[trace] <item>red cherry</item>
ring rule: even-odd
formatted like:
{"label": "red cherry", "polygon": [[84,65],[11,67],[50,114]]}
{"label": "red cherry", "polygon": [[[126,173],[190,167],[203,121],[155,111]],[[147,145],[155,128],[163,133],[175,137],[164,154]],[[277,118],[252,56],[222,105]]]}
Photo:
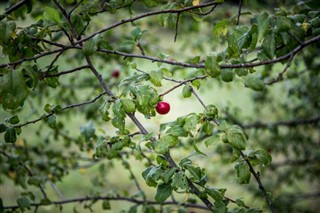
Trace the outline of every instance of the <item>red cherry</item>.
{"label": "red cherry", "polygon": [[113,70],[112,73],[112,77],[117,78],[119,78],[120,74],[120,71],[118,70]]}
{"label": "red cherry", "polygon": [[156,107],[156,111],[160,114],[167,114],[170,110],[170,104],[166,102],[161,101],[157,103]]}

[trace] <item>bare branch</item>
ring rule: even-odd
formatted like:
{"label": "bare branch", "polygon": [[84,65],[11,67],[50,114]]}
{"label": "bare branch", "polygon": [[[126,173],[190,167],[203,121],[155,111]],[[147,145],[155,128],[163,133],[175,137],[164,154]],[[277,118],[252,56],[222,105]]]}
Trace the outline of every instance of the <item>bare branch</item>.
{"label": "bare branch", "polygon": [[57,77],[63,75],[69,74],[83,69],[87,69],[91,67],[87,65],[82,65],[84,66],[80,66],[69,70],[59,72],[59,73],[52,74],[44,76],[43,78]]}
{"label": "bare branch", "polygon": [[8,15],[15,11],[26,4],[28,1],[31,1],[29,0],[22,0],[18,2],[11,7],[6,10],[5,11],[3,15]]}
{"label": "bare branch", "polygon": [[242,0],[239,1],[238,11],[236,25],[239,25],[241,13],[242,5]]}
{"label": "bare branch", "polygon": [[[88,197],[74,198],[70,199],[66,199],[62,201],[53,201],[49,204],[39,203],[30,203],[31,208],[32,207],[36,207],[52,205],[61,205],[71,203],[79,203],[91,201],[105,200],[114,201],[125,201],[133,203],[140,205],[180,205],[186,207],[195,208],[204,210],[208,210],[207,207],[196,204],[184,203],[172,202],[174,201],[166,202],[159,204],[158,202],[147,200],[145,201],[132,198],[117,196],[118,197],[104,196],[86,196]],[[18,205],[14,205],[10,206],[5,206],[3,207],[5,210],[10,209],[12,210],[20,208]]]}
{"label": "bare branch", "polygon": [[[63,106],[62,111],[72,108],[78,107],[92,103],[93,103],[107,93],[104,92],[102,93],[101,93],[93,99],[89,101],[84,102],[76,104],[72,104],[64,107]],[[53,111],[45,115],[40,117],[36,119],[29,121],[26,122],[21,124],[16,125],[12,126],[15,128],[19,128],[27,125],[36,123],[40,121],[48,118],[55,114]]]}
{"label": "bare branch", "polygon": [[214,5],[215,5],[219,4],[214,1],[213,1],[203,4],[202,4],[195,6],[191,6],[180,9],[172,9],[156,11],[152,12],[148,12],[131,18],[125,19],[122,20],[109,26],[102,29],[82,39],[75,43],[75,44],[79,44],[92,38],[97,35],[102,33],[119,26],[128,23],[130,23],[143,18],[156,15],[170,13],[180,13],[195,9],[208,7]]}
{"label": "bare branch", "polygon": [[280,126],[295,127],[301,125],[311,125],[316,124],[320,122],[320,115],[314,117],[305,119],[298,119],[286,121],[282,121],[267,123],[257,122],[250,124],[243,124],[245,125],[240,124],[241,127],[248,129],[253,128],[257,129],[262,128],[260,129],[273,127]]}

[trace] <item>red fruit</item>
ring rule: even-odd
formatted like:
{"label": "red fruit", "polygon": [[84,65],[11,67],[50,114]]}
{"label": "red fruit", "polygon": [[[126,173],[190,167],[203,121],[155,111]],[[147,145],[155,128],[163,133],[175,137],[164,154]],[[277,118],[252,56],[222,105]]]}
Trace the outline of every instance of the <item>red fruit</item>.
{"label": "red fruit", "polygon": [[170,110],[170,104],[166,102],[162,101],[161,101],[157,103],[156,107],[156,111],[160,114],[167,114]]}
{"label": "red fruit", "polygon": [[117,78],[119,78],[120,74],[120,71],[118,70],[113,70],[112,73],[112,77]]}

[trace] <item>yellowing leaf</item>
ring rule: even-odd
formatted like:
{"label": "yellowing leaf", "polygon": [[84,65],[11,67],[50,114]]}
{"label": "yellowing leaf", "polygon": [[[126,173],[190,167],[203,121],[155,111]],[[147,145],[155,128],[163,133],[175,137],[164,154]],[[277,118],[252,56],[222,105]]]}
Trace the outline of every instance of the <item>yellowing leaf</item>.
{"label": "yellowing leaf", "polygon": [[200,4],[200,0],[193,0],[193,4],[192,2],[193,6],[198,6]]}
{"label": "yellowing leaf", "polygon": [[79,171],[80,174],[85,174],[87,171],[88,170],[84,168],[80,168]]}

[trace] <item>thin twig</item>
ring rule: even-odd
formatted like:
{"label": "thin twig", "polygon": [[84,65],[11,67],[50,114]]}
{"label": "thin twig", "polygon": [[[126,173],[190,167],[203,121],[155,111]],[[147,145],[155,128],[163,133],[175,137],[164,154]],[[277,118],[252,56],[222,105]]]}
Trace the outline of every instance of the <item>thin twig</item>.
{"label": "thin twig", "polygon": [[[63,106],[62,111],[72,108],[78,107],[89,104],[93,103],[107,93],[104,92],[102,93],[101,93],[93,99],[89,101],[84,102],[76,104],[72,104],[64,107]],[[21,124],[16,125],[12,126],[15,128],[19,128],[27,125],[36,123],[40,121],[48,118],[55,114],[53,111],[45,115],[40,117],[36,119],[29,121],[26,122]]]}
{"label": "thin twig", "polygon": [[[30,203],[31,208],[32,207],[36,207],[53,205],[57,205],[59,206],[64,204],[73,203],[80,203],[88,201],[108,200],[111,201],[125,201],[133,203],[140,205],[146,205],[144,204],[151,205],[180,205],[186,207],[195,208],[204,210],[208,210],[207,207],[196,204],[184,203],[173,202],[171,201],[165,202],[161,204],[157,202],[148,200],[145,201],[132,198],[124,197],[116,196],[118,197],[104,196],[86,196],[88,197],[74,198],[70,199],[66,199],[62,201],[53,201],[49,204],[45,203]],[[6,209],[10,209],[12,210],[20,208],[18,205],[13,205],[11,206],[4,206],[3,209],[8,210]]]}
{"label": "thin twig", "polygon": [[86,69],[91,68],[87,65],[82,65],[84,66],[80,66],[69,70],[59,72],[59,73],[52,74],[44,76],[44,78],[57,77],[63,75],[72,73],[83,69]]}
{"label": "thin twig", "polygon": [[174,42],[176,42],[176,41],[178,34],[178,30],[179,24],[180,14],[182,13],[178,13],[177,16],[175,30]]}
{"label": "thin twig", "polygon": [[66,200],[65,199],[65,198],[57,186],[50,180],[49,181],[49,182],[54,191],[55,191],[62,201]]}
{"label": "thin twig", "polygon": [[247,158],[243,153],[241,150],[240,153],[243,159],[245,160],[249,167],[250,171],[256,180],[256,181],[258,184],[259,188],[262,192],[272,213],[276,212],[275,211],[273,207],[272,201],[271,200],[261,181],[260,176],[260,174],[256,172],[250,162]]}
{"label": "thin twig", "polygon": [[24,5],[29,1],[31,0],[22,0],[18,2],[11,7],[6,10],[5,11],[3,15],[8,15],[15,11]]}
{"label": "thin twig", "polygon": [[242,5],[242,0],[239,1],[238,11],[236,25],[239,25],[241,13]]}
{"label": "thin twig", "polygon": [[284,74],[290,66],[294,56],[294,54],[292,54],[289,59],[285,67],[282,71],[283,72],[280,72],[276,78],[264,84],[268,85],[271,85],[281,80],[282,80]]}

